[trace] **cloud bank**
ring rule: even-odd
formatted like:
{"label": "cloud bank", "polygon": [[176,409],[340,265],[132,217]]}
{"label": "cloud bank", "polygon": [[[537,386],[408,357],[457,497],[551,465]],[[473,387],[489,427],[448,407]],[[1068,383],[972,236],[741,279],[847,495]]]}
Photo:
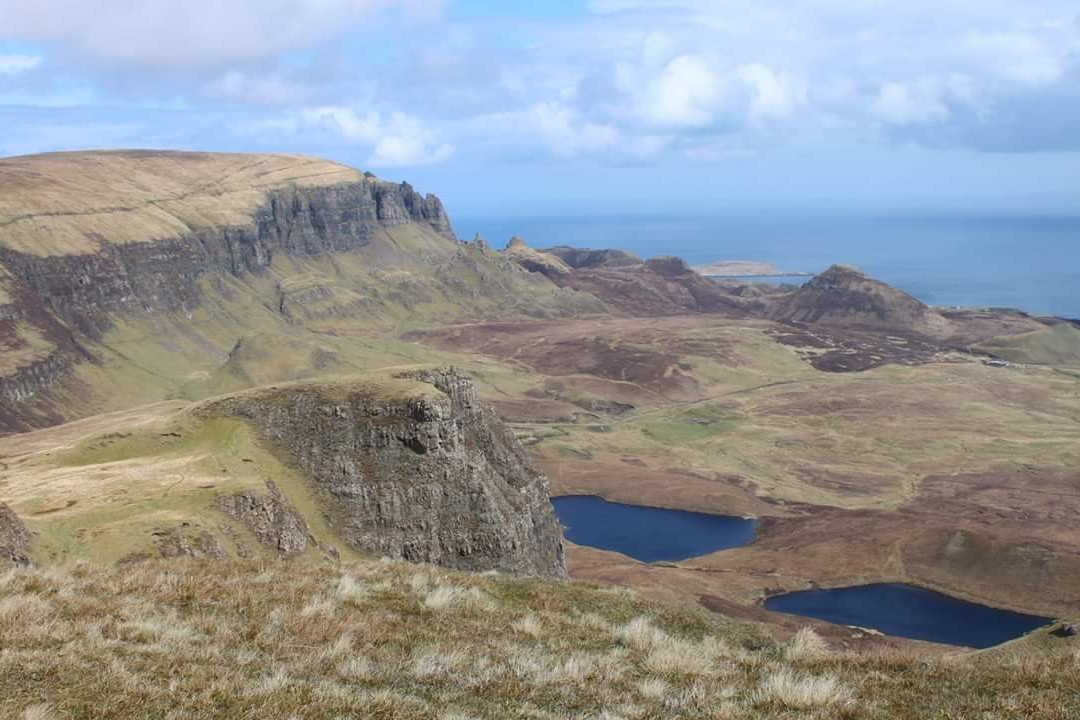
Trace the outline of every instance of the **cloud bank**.
{"label": "cloud bank", "polygon": [[116,128],[124,108],[174,109],[227,124],[221,140],[247,134],[251,143],[334,144],[357,148],[369,164],[380,167],[431,165],[465,157],[510,162],[584,162],[604,165],[647,164],[673,158],[708,163],[785,144],[821,147],[837,141],[1010,153],[1070,151],[1080,146],[1080,24],[1075,5],[1059,0],[984,0],[978,3],[863,0],[592,0],[585,11],[532,16],[525,7],[511,7],[497,15],[473,0],[266,0],[257,5],[202,0],[0,0],[0,105],[55,105],[58,91],[80,103],[118,110]]}

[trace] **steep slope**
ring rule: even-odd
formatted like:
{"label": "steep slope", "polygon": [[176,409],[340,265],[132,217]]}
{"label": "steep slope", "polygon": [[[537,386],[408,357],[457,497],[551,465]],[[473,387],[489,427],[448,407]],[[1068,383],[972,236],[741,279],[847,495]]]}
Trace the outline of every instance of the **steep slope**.
{"label": "steep slope", "polygon": [[595,300],[559,290],[546,279],[484,249],[458,244],[439,198],[335,164],[301,157],[148,152],[103,152],[59,154],[0,160],[0,432],[38,427],[89,413],[116,408],[121,397],[130,405],[180,393],[192,373],[212,372],[237,342],[251,332],[288,335],[300,329],[342,335],[420,318],[430,321],[462,314],[509,313],[557,315],[600,306]]}
{"label": "steep slope", "polygon": [[[473,383],[455,371],[414,369],[258,388],[181,408],[168,404],[32,433],[3,443],[4,468],[0,469],[0,498],[21,515],[36,536],[32,555],[41,563],[58,563],[74,557],[111,561],[152,556],[196,555],[220,558],[285,555],[309,557],[371,555],[439,564],[454,568],[558,576],[564,575],[562,537],[550,504],[546,479],[531,466],[517,440],[479,400]],[[26,545],[6,542],[19,534],[0,530],[0,546],[27,553]]]}

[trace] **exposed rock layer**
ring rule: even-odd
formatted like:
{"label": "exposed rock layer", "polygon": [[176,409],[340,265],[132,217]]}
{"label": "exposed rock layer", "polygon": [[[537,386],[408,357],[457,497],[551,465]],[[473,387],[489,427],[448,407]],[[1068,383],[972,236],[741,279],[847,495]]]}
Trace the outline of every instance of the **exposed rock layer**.
{"label": "exposed rock layer", "polygon": [[265,204],[254,214],[250,225],[197,230],[183,239],[102,246],[97,253],[41,257],[0,248],[0,262],[34,295],[23,303],[36,301],[68,325],[94,338],[108,322],[107,313],[126,310],[147,312],[191,310],[200,303],[197,280],[211,273],[241,274],[264,271],[277,253],[293,256],[307,256],[355,250],[369,243],[376,229],[414,222],[427,223],[437,232],[453,241],[453,232],[441,202],[433,194],[423,198],[408,185],[367,181],[326,187],[280,189],[270,193]]}
{"label": "exposed rock layer", "polygon": [[267,482],[268,493],[247,492],[228,496],[223,496],[218,499],[218,508],[227,515],[248,525],[260,542],[273,548],[286,555],[290,555],[302,552],[308,547],[309,531],[304,516],[290,504],[287,499],[272,482]]}
{"label": "exposed rock layer", "polygon": [[30,534],[19,518],[7,505],[0,503],[0,565],[7,564],[25,565],[29,564]]}
{"label": "exposed rock layer", "polygon": [[472,382],[453,371],[427,371],[414,376],[433,387],[402,399],[400,395],[366,387],[306,383],[239,395],[207,405],[203,412],[244,418],[289,462],[308,473],[323,499],[331,525],[354,549],[379,555],[469,570],[497,570],[515,573],[560,576],[565,574],[561,534],[549,500],[547,480],[530,465],[519,442],[479,400]]}

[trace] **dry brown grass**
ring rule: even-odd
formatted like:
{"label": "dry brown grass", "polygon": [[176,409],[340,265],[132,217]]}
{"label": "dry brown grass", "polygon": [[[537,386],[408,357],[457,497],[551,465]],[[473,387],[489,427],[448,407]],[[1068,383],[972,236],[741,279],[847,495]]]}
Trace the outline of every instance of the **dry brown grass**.
{"label": "dry brown grass", "polygon": [[269,189],[291,185],[308,186],[360,181],[363,176],[354,169],[323,160],[297,156],[134,151],[61,153],[0,159],[0,246],[35,255],[55,255],[97,251],[96,238],[107,238],[110,243],[140,242],[183,237],[193,228],[245,226]]}
{"label": "dry brown grass", "polygon": [[1007,656],[927,660],[898,655],[867,656],[836,654],[805,632],[785,647],[773,644],[757,626],[734,623],[696,608],[655,605],[631,593],[575,583],[461,574],[399,563],[365,562],[338,566],[277,562],[265,564],[155,561],[118,567],[81,564],[62,569],[18,569],[0,574],[0,717],[33,719],[186,718],[727,718],[811,717],[816,718],[1074,718],[1080,710],[1076,659],[1071,648],[1027,654],[1014,647]]}

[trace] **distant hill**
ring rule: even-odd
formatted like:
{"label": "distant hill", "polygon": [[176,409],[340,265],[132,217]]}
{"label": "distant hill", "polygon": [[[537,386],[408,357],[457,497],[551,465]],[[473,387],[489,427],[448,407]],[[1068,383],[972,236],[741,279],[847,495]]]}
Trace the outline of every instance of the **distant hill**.
{"label": "distant hill", "polygon": [[626,268],[639,265],[643,262],[633,253],[615,249],[592,250],[559,245],[541,251],[558,257],[569,266],[575,269],[603,269]]}
{"label": "distant hill", "polygon": [[944,337],[954,332],[951,323],[938,313],[909,295],[854,268],[835,264],[789,295],[777,297],[765,313],[769,318],[782,321],[879,330],[894,330],[934,337]]}

